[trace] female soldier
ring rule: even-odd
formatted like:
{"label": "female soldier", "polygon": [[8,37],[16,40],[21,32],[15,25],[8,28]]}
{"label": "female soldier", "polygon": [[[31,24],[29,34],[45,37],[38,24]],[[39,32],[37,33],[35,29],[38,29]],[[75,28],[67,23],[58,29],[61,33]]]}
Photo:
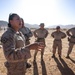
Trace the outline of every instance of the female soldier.
{"label": "female soldier", "polygon": [[24,21],[23,18],[21,18],[22,22],[22,28],[21,26],[20,30],[23,34],[25,38],[26,41],[25,42],[26,45],[29,45],[30,43],[30,37],[34,36],[33,35],[30,29],[24,25]]}
{"label": "female soldier", "polygon": [[6,61],[5,65],[7,69],[7,75],[25,75],[26,68],[25,63],[25,59],[31,58],[30,57],[30,51],[29,50],[33,49],[37,49],[38,51],[38,48],[41,49],[45,46],[41,43],[34,43],[30,45],[26,46],[25,45],[25,41],[24,43],[25,38],[24,37],[20,31],[18,31],[21,26],[21,20],[19,16],[17,14],[13,13],[14,14],[9,15],[9,22],[8,27],[9,27],[6,32],[2,35],[1,40],[3,47],[4,54],[7,61]]}
{"label": "female soldier", "polygon": [[[25,38],[25,45],[29,45],[30,43],[30,37],[34,36],[33,35],[30,29],[24,25],[24,21],[22,17],[21,19],[22,23],[22,28],[21,26],[20,30],[23,34]],[[26,68],[30,68],[31,66],[31,64],[27,62],[26,64]]]}

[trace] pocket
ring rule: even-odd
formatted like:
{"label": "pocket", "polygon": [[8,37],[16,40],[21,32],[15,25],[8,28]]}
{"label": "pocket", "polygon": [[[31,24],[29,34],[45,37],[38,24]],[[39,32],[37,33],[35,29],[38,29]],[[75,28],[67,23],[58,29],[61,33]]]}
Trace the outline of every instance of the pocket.
{"label": "pocket", "polygon": [[4,62],[5,67],[8,68],[9,67],[9,63],[8,62]]}
{"label": "pocket", "polygon": [[19,62],[21,63],[17,63],[17,67],[16,68],[17,72],[25,72],[26,70],[26,63],[24,62]]}

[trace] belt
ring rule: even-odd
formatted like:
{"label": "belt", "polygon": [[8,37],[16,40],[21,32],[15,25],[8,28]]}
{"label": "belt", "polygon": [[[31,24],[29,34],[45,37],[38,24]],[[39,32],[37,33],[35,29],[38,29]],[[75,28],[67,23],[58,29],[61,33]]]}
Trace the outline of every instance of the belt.
{"label": "belt", "polygon": [[74,43],[75,45],[75,42],[71,42],[70,40],[70,43]]}
{"label": "belt", "polygon": [[14,60],[16,61],[12,60],[14,61],[8,60],[7,61],[7,62],[12,63],[23,62],[25,62],[25,60],[23,59],[19,60]]}
{"label": "belt", "polygon": [[53,41],[61,41],[61,39],[56,39]]}
{"label": "belt", "polygon": [[39,39],[45,39],[43,38],[36,38]]}
{"label": "belt", "polygon": [[71,38],[75,38],[75,36],[71,36]]}

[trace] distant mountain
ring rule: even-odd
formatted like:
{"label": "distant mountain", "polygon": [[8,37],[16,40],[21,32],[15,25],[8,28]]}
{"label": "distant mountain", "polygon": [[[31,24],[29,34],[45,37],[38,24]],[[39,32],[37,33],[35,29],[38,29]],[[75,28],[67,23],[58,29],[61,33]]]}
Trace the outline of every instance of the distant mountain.
{"label": "distant mountain", "polygon": [[35,24],[32,25],[32,24],[25,23],[25,26],[29,28],[39,28],[39,25]]}
{"label": "distant mountain", "polygon": [[0,21],[0,27],[7,27],[8,22],[4,21]]}
{"label": "distant mountain", "polygon": [[[39,25],[35,24],[31,24],[25,23],[25,26],[29,28],[39,28]],[[64,29],[68,28],[67,29],[75,27],[75,25],[71,24],[72,25],[60,25],[61,28],[66,28]],[[0,27],[7,27],[8,22],[4,21],[0,21]],[[47,28],[57,28],[55,27],[59,25],[55,25],[46,27]]]}
{"label": "distant mountain", "polygon": [[56,26],[60,26],[63,30],[63,27],[65,29],[69,29],[75,27],[75,25],[71,25],[73,24],[69,25],[57,25],[49,26],[49,28],[56,28]]}
{"label": "distant mountain", "polygon": [[[31,25],[32,24],[25,23],[25,26],[29,28],[39,28],[39,25],[35,24]],[[0,21],[0,27],[7,27],[8,22],[4,21]]]}

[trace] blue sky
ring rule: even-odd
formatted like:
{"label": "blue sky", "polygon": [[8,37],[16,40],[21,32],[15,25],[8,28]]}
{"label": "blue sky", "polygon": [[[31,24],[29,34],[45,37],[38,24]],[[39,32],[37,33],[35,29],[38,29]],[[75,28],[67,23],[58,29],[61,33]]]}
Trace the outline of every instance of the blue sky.
{"label": "blue sky", "polygon": [[16,13],[23,18],[26,23],[33,24],[41,24],[39,23],[44,22],[46,26],[52,25],[56,25],[60,24],[65,25],[71,24],[75,24],[75,0],[0,0],[0,20],[8,21],[8,17],[10,13]]}

